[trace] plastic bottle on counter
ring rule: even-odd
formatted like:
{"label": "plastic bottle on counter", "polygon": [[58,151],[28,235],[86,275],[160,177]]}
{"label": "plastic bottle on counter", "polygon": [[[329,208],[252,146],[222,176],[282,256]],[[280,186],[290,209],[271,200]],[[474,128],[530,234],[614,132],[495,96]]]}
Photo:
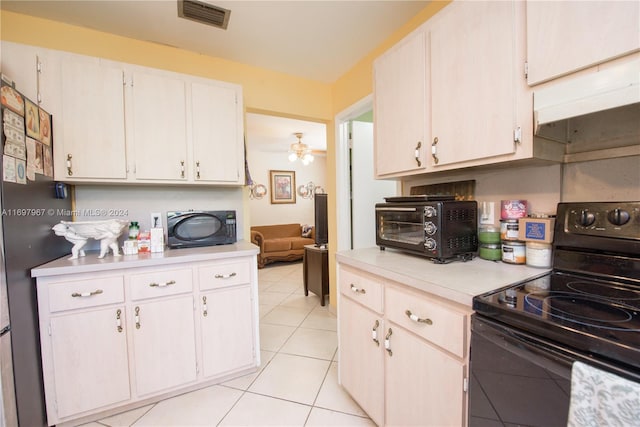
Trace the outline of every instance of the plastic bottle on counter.
{"label": "plastic bottle on counter", "polygon": [[134,240],[138,239],[139,231],[139,225],[137,221],[133,221],[130,223],[129,230],[129,239]]}

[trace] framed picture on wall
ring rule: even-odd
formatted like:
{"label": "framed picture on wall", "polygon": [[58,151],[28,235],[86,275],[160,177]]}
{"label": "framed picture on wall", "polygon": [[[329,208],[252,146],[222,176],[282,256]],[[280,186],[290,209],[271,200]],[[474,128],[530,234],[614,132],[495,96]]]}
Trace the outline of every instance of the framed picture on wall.
{"label": "framed picture on wall", "polygon": [[288,171],[270,170],[270,183],[271,203],[275,204],[296,203],[295,182],[295,171]]}

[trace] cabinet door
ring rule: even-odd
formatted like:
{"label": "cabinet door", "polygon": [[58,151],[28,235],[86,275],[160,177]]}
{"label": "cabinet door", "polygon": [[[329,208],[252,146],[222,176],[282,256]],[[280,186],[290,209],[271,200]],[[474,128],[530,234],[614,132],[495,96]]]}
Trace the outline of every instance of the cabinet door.
{"label": "cabinet door", "polygon": [[250,286],[242,286],[213,291],[201,294],[199,302],[202,334],[201,338],[204,377],[212,377],[255,366],[254,331],[253,327],[251,290]]}
{"label": "cabinet door", "polygon": [[[339,338],[340,342],[339,363],[340,383],[377,425],[384,425],[384,358],[383,352],[384,334],[382,317],[354,302],[348,298],[341,297],[339,307]],[[404,390],[401,395],[405,394]]]}
{"label": "cabinet door", "polygon": [[385,333],[392,332],[389,338],[391,353],[386,356],[385,389],[385,409],[386,417],[385,424],[397,426],[404,425],[462,426],[465,419],[465,394],[463,386],[465,368],[462,363],[393,323],[389,323],[389,327],[385,329]]}
{"label": "cabinet door", "polygon": [[598,1],[576,2],[565,1],[553,2],[527,1],[527,35],[528,83],[533,85],[640,49],[640,4],[636,1]]}
{"label": "cabinet door", "polygon": [[399,175],[423,171],[427,167],[425,138],[427,122],[426,83],[428,79],[426,71],[426,51],[425,33],[420,29],[413,33],[374,62],[374,101],[375,173],[377,177]]}
{"label": "cabinet door", "polygon": [[434,167],[506,154],[515,152],[514,130],[516,126],[515,97],[515,83],[516,65],[514,61],[514,5],[510,2],[453,2],[439,13],[433,20],[431,31],[431,106],[432,128],[430,145],[435,147]]}
{"label": "cabinet door", "polygon": [[230,184],[244,184],[244,153],[242,125],[242,110],[239,105],[238,88],[220,85],[191,83],[191,105],[193,152],[193,177],[195,181],[208,182],[216,182]]}
{"label": "cabinet door", "polygon": [[15,84],[15,88],[25,96],[29,98],[34,102],[37,102],[38,78],[37,64],[39,55],[36,48],[5,41],[1,42],[2,73],[5,77],[11,79]]}
{"label": "cabinet door", "polygon": [[129,374],[125,315],[123,306],[58,316],[51,318],[51,343],[57,407],[57,417],[62,418],[125,401],[130,399]]}
{"label": "cabinet door", "polygon": [[62,160],[66,162],[63,179],[126,179],[126,173],[124,90],[123,70],[99,64],[100,60],[96,58],[83,58],[74,56],[73,58],[64,58],[61,65],[62,97],[62,118],[54,120],[61,132],[54,126],[56,150],[63,150]]}
{"label": "cabinet door", "polygon": [[133,337],[137,395],[141,396],[167,390],[196,381],[195,335],[193,297],[189,295],[184,297],[160,300],[137,304],[133,308],[133,321],[130,326]]}
{"label": "cabinet door", "polygon": [[186,104],[185,83],[181,80],[163,75],[135,71],[132,82],[133,136],[135,167],[135,177],[139,180],[165,180],[179,181],[187,179]]}

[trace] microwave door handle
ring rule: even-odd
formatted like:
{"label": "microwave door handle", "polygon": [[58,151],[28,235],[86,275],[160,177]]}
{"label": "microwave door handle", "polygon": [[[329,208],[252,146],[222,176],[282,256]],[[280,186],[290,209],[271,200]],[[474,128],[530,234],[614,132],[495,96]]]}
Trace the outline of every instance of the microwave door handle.
{"label": "microwave door handle", "polygon": [[418,208],[400,207],[379,207],[381,208],[376,208],[376,211],[380,211],[382,212],[386,211],[405,212],[416,212]]}

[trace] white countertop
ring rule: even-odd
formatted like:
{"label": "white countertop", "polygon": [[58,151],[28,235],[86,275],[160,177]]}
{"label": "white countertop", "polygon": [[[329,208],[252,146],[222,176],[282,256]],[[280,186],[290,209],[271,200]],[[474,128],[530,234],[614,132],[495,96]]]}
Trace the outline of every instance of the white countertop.
{"label": "white countertop", "polygon": [[242,256],[257,255],[260,249],[255,245],[246,241],[240,241],[233,244],[194,248],[174,249],[167,249],[163,252],[155,253],[143,253],[135,255],[122,255],[115,257],[111,252],[101,259],[98,258],[98,252],[91,253],[73,260],[69,260],[70,255],[55,260],[32,269],[31,277],[41,277],[81,273],[105,271],[125,268],[146,267],[161,265],[167,265],[190,262],[204,261]]}
{"label": "white countertop", "polygon": [[471,307],[473,297],[490,291],[545,274],[551,270],[486,260],[475,258],[468,262],[455,261],[445,264],[437,264],[429,259],[388,248],[383,251],[376,247],[337,252],[336,257],[339,262],[406,285]]}

